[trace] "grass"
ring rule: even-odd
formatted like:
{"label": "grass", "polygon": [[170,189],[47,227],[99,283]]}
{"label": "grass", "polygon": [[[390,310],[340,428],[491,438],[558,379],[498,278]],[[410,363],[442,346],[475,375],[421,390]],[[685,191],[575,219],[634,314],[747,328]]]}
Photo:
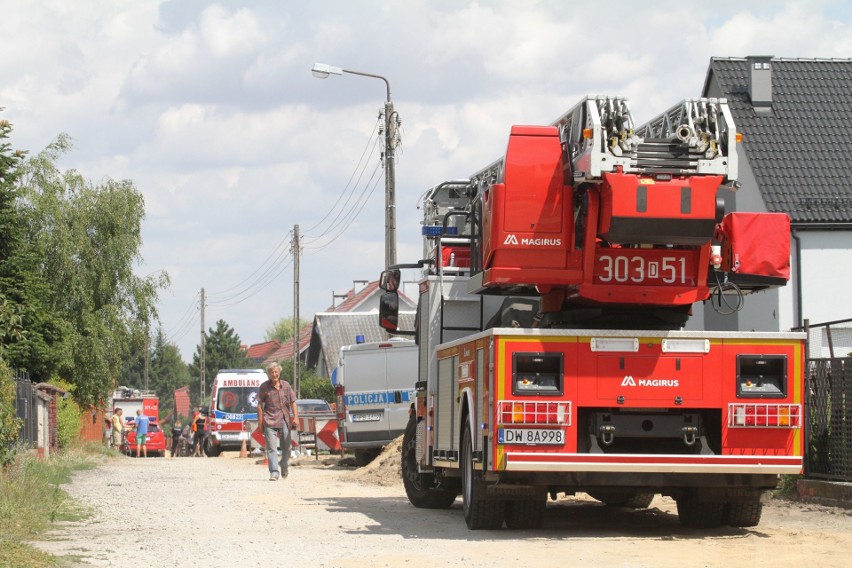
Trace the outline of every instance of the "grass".
{"label": "grass", "polygon": [[81,444],[64,450],[46,460],[40,460],[25,452],[19,452],[14,461],[9,467],[0,471],[0,525],[3,529],[0,533],[0,566],[18,566],[22,568],[34,568],[60,566],[61,560],[26,543],[38,539],[57,522],[82,520],[88,516],[88,512],[74,502],[61,486],[70,482],[74,471],[95,468],[96,457],[111,452],[98,444]]}
{"label": "grass", "polygon": [[804,476],[798,475],[781,475],[779,481],[778,486],[774,493],[774,496],[784,499],[798,499],[798,492],[797,488],[798,480]]}

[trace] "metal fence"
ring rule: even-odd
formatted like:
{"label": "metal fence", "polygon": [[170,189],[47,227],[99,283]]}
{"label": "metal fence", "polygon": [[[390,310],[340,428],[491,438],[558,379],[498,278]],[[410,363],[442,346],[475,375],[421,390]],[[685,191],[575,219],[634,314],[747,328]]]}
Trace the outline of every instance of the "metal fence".
{"label": "metal fence", "polygon": [[37,390],[26,372],[16,371],[13,377],[16,385],[16,389],[15,408],[17,417],[23,421],[19,435],[19,442],[27,448],[37,448],[38,427],[37,404]]}
{"label": "metal fence", "polygon": [[852,482],[852,319],[810,325],[807,321],[805,326],[793,331],[806,331],[808,335],[806,382],[806,437],[807,441],[805,467],[805,476],[809,478]]}

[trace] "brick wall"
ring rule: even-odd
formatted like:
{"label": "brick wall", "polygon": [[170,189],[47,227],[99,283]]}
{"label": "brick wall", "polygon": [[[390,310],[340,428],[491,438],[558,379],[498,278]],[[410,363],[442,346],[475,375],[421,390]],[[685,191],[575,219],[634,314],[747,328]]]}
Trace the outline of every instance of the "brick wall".
{"label": "brick wall", "polygon": [[104,411],[94,407],[82,408],[80,436],[80,440],[91,442],[103,442],[105,438],[104,432],[106,427],[106,423],[108,419]]}

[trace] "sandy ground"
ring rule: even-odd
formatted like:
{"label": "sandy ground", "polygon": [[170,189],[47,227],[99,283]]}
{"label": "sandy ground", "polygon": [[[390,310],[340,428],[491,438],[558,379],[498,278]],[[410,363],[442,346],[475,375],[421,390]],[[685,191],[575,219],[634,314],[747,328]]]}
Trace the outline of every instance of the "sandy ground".
{"label": "sandy ground", "polygon": [[217,458],[112,458],[97,469],[78,473],[67,491],[93,511],[90,520],[60,526],[38,547],[64,558],[66,566],[191,566],[208,568],[242,566],[355,567],[561,567],[590,565],[657,568],[706,566],[747,567],[811,566],[830,567],[849,566],[852,553],[852,510],[774,500],[766,504],[761,525],[752,529],[690,530],[679,526],[673,501],[657,497],[648,510],[636,511],[606,507],[584,496],[549,502],[542,531],[469,531],[464,524],[460,498],[450,510],[417,510],[408,503],[398,474],[399,444],[361,470],[343,465],[337,457],[298,458],[286,480],[269,482],[266,467],[253,458],[240,458],[228,452]]}

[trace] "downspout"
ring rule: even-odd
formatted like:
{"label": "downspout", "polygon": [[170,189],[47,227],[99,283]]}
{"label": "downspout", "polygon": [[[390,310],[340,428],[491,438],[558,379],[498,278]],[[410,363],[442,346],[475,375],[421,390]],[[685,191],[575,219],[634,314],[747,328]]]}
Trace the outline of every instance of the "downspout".
{"label": "downspout", "polygon": [[801,240],[795,227],[790,234],[795,243],[795,258],[796,304],[796,320],[799,327],[803,326],[803,311],[802,304],[803,300],[801,279],[802,275],[801,258]]}

